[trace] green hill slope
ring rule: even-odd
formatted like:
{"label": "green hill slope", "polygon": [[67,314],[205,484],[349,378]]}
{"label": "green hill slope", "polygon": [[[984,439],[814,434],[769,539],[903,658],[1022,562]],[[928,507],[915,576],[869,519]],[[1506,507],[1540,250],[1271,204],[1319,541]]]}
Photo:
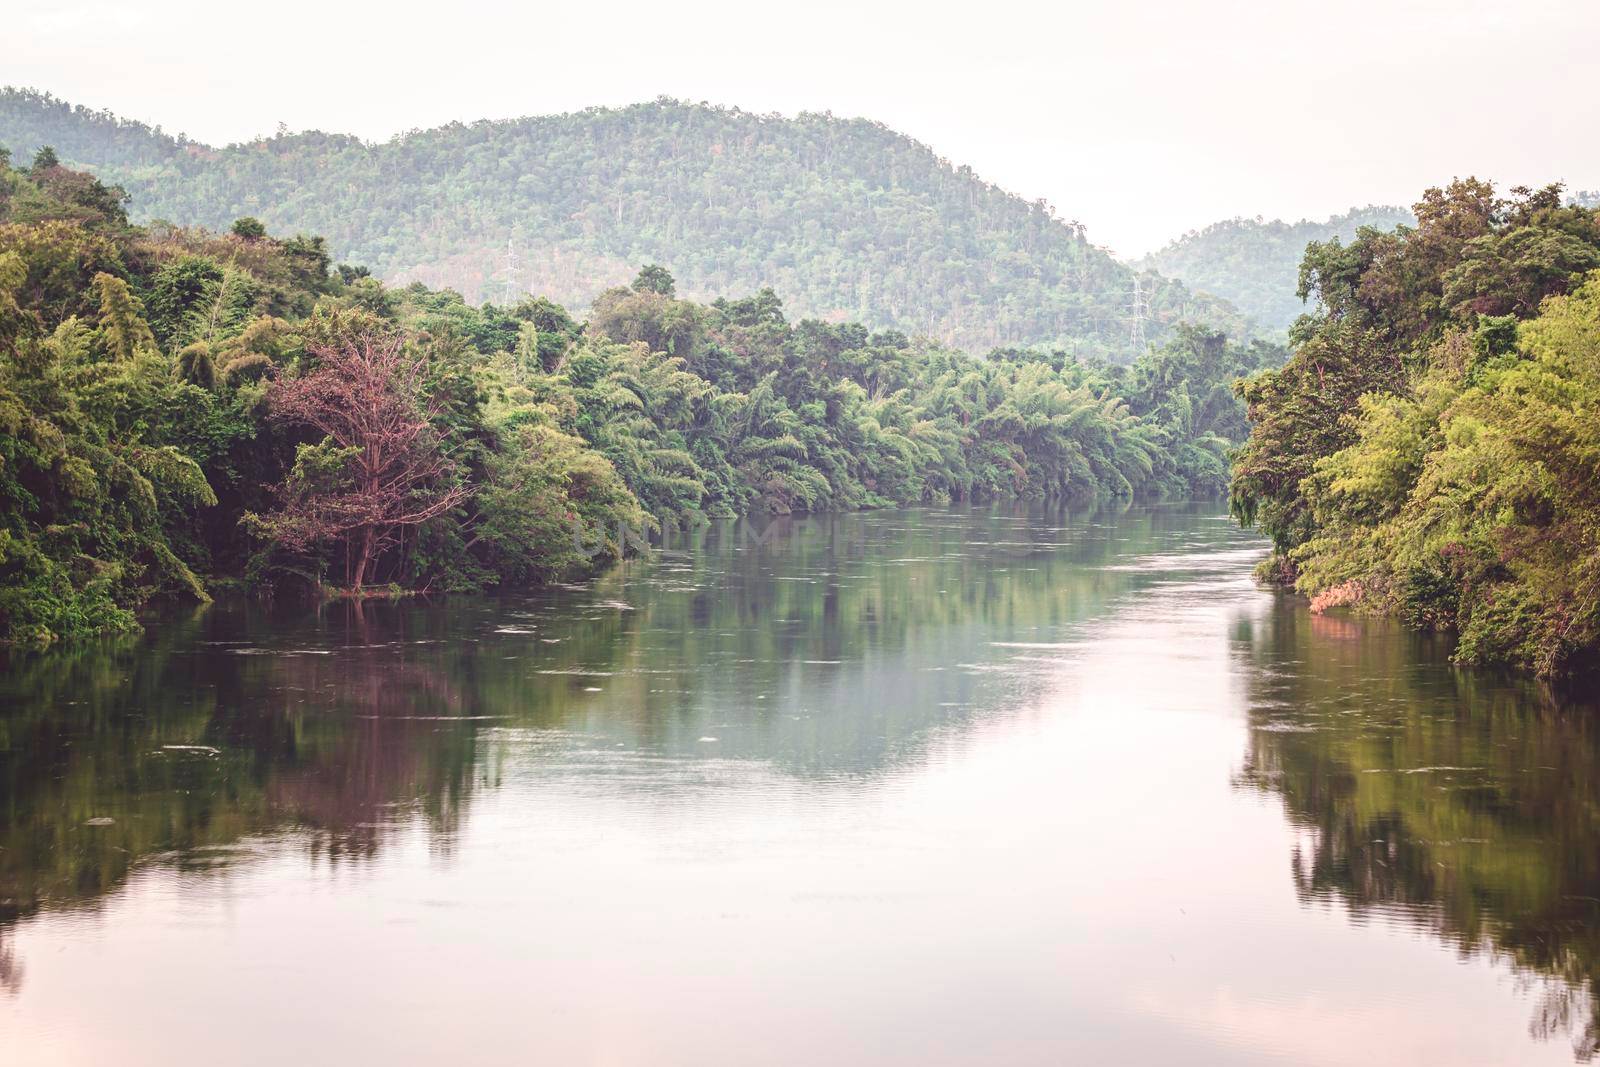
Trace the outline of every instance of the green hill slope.
{"label": "green hill slope", "polygon": [[[1088,242],[1081,227],[1056,217],[1046,204],[1026,202],[941,159],[930,148],[876,123],[815,114],[787,118],[671,101],[413,132],[380,144],[312,131],[217,149],[31,91],[0,91],[0,140],[23,162],[39,145],[54,145],[64,163],[87,168],[128,190],[139,216],[221,228],[242,214],[257,216],[274,230],[324,234],[334,254],[394,281],[418,280],[459,290],[471,299],[533,291],[576,306],[628,278],[645,261],[668,266],[686,295],[703,298],[773,286],[796,314],[900,328],[973,349],[1044,344],[1124,362],[1131,358],[1132,307],[1148,304],[1144,334],[1155,341],[1184,319],[1238,326],[1233,309],[1163,278],[1145,277],[1135,301],[1135,271]],[[508,279],[508,243],[514,243],[520,269]]]}
{"label": "green hill slope", "polygon": [[1386,230],[1415,220],[1408,209],[1374,205],[1349,211],[1320,222],[1305,220],[1296,223],[1240,218],[1222,221],[1180,237],[1146,258],[1140,265],[1181,281],[1193,289],[1227,300],[1266,330],[1284,330],[1306,309],[1297,295],[1299,265],[1309,243],[1338,237],[1347,244],[1362,226],[1371,226]]}

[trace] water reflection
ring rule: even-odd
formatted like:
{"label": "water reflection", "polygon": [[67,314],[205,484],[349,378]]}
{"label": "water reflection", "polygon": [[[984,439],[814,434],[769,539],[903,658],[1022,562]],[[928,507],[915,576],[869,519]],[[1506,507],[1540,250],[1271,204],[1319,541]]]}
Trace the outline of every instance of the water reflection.
{"label": "water reflection", "polygon": [[1125,520],[1112,512],[932,513],[773,520],[759,529],[720,523],[669,544],[656,560],[619,569],[597,582],[506,601],[303,606],[240,604],[154,621],[147,635],[14,656],[0,676],[0,765],[0,920],[14,920],[42,907],[94,902],[147,858],[195,870],[236,862],[235,841],[290,826],[313,831],[314,852],[353,860],[378,848],[385,831],[420,815],[443,848],[460,825],[474,789],[500,780],[492,742],[509,730],[554,733],[595,772],[595,753],[759,760],[795,776],[869,776],[915,754],[932,734],[1030,687],[1027,657],[994,642],[1026,639],[1091,616],[1149,576],[1105,564],[1182,531],[1192,511],[1172,508]]}
{"label": "water reflection", "polygon": [[1236,655],[1249,665],[1249,734],[1240,784],[1278,796],[1306,839],[1291,857],[1295,890],[1307,904],[1338,901],[1362,922],[1371,916],[1424,929],[1466,954],[1487,953],[1544,982],[1530,1029],[1538,1037],[1569,1036],[1581,1061],[1600,1053],[1600,726],[1595,709],[1531,684],[1448,668],[1441,644],[1378,623],[1319,618],[1287,604],[1282,609],[1242,624],[1235,636]]}
{"label": "water reflection", "polygon": [[[1055,1062],[1516,1062],[1567,1057],[1563,1044],[1527,1041],[1522,1020],[1592,1051],[1599,850],[1595,721],[1528,691],[1448,671],[1440,649],[1363,622],[1316,618],[1255,588],[1247,575],[1263,547],[1210,505],[1100,510],[902,512],[703,529],[597,581],[514,599],[325,606],[234,604],[163,620],[144,637],[12,658],[0,675],[0,1060],[31,1063],[170,1062],[174,1032],[201,1048],[255,1031],[264,1008],[294,1021],[240,1051],[238,1062],[280,1062],[308,1042],[356,1062]],[[1512,970],[1541,985],[1537,1002],[1502,987]]]}

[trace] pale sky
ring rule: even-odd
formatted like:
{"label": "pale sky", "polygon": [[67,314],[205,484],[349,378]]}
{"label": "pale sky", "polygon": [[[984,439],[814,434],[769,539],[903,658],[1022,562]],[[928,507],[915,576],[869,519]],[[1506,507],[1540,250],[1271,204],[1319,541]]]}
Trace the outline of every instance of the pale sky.
{"label": "pale sky", "polygon": [[1425,186],[1470,173],[1509,185],[1564,180],[1573,188],[1600,188],[1600,92],[1595,92],[1598,0],[1209,0],[1027,4],[1002,0],[948,7],[933,3],[687,2],[498,5],[476,0],[372,4],[301,0],[226,5],[210,0],[63,1],[8,14],[0,84],[31,86],[219,145],[273,132],[279,123],[382,139],[407,128],[631,103],[664,95],[789,114],[807,110],[878,119],[1028,200],[1043,197],[1121,255],[1138,255],[1189,229],[1231,216],[1320,217],[1366,202],[1411,203]]}

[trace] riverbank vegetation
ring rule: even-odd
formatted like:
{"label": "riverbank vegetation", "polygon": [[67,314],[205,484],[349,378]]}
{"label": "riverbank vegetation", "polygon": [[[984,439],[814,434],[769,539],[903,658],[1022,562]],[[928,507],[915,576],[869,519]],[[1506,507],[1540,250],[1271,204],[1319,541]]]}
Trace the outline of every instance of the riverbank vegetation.
{"label": "riverbank vegetation", "polygon": [[630,529],[645,535],[691,516],[802,512],[1009,498],[1220,492],[1226,486],[1228,449],[1245,434],[1244,407],[1228,388],[1235,377],[1282,358],[1270,345],[1237,346],[1215,332],[1187,327],[1128,367],[1079,362],[1063,351],[999,350],[984,358],[861,324],[789,320],[773,291],[705,304],[679,299],[671,274],[656,266],[597,297],[587,323],[543,298],[474,307],[452,291],[385,287],[360,268],[333,264],[321,238],[273,238],[257,220],[241,218],[226,233],[128,222],[124,194],[40,151],[29,166],[0,161],[0,639],[37,640],[132,626],[136,607],[157,595],[204,599],[222,575],[265,589],[300,583],[348,590],[469,590],[560,579],[617,559]]}
{"label": "riverbank vegetation", "polygon": [[1236,461],[1232,493],[1235,512],[1273,537],[1276,550],[1265,571],[1312,598],[1313,611],[1339,606],[1402,617],[1417,626],[1458,631],[1457,660],[1466,663],[1505,663],[1555,678],[1593,672],[1600,648],[1600,212],[1564,202],[1559,186],[1500,195],[1487,183],[1469,179],[1429,191],[1415,209],[1417,226],[1363,231],[1351,242],[1313,243],[1305,253],[1300,284],[1317,309],[1293,328],[1294,355],[1284,367],[1241,384],[1254,429]]}

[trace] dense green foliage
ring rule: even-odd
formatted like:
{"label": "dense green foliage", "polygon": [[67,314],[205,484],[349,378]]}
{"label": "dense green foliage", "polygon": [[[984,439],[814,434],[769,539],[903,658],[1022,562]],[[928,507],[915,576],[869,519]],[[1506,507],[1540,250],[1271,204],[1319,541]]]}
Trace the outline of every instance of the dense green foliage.
{"label": "dense green foliage", "polygon": [[331,266],[321,238],[272,239],[254,217],[239,218],[227,233],[128,224],[120,192],[41,153],[28,169],[0,164],[0,638],[36,639],[132,625],[131,609],[156,594],[204,598],[207,575],[243,575],[264,588],[299,579],[323,587],[458,590],[555,580],[616,558],[633,542],[704,516],[827,510],[998,498],[1222,492],[1228,448],[1244,437],[1243,405],[1228,389],[1232,379],[1282,356],[1262,343],[1242,348],[1203,328],[1185,326],[1131,367],[1082,364],[1065,351],[1017,350],[983,358],[855,324],[789,320],[772,290],[707,305],[679,299],[670,272],[646,266],[631,285],[601,292],[586,324],[544,298],[474,308],[452,291],[386,287],[357,268]]}
{"label": "dense green foliage", "polygon": [[1302,291],[1317,298],[1318,313],[1296,325],[1294,356],[1282,370],[1257,377],[1241,387],[1255,425],[1235,468],[1235,511],[1273,536],[1278,552],[1269,567],[1312,598],[1315,610],[1342,605],[1403,616],[1417,625],[1458,630],[1461,662],[1509,662],[1553,677],[1592,670],[1600,653],[1600,236],[1600,211],[1563,203],[1558,186],[1501,198],[1485,183],[1467,179],[1429,192],[1416,207],[1418,225],[1310,246],[1302,270]]}
{"label": "dense green foliage", "polygon": [[1389,229],[1398,224],[1414,222],[1413,214],[1402,208],[1373,205],[1321,221],[1303,220],[1296,223],[1240,218],[1225,220],[1186,234],[1146,257],[1142,265],[1178,280],[1195,290],[1226,299],[1261,327],[1273,332],[1286,330],[1307,309],[1296,293],[1297,270],[1308,244],[1333,240],[1350,241],[1364,228]]}
{"label": "dense green foliage", "polygon": [[[904,330],[970,349],[1053,343],[1081,356],[1131,362],[1130,320],[1136,273],[1087,241],[1080,225],[1057,218],[1047,204],[1022,201],[879,124],[810,113],[792,119],[665,100],[631,107],[416,131],[378,145],[314,131],[215,149],[32,92],[0,91],[0,141],[20,153],[55,144],[65,162],[86,167],[129,190],[144,216],[224,228],[238,215],[257,216],[274,231],[322,233],[337,257],[362,263],[392,282],[420,281],[508,304],[530,290],[572,307],[585,306],[605,288],[626,283],[639,262],[662,263],[699,299],[772,287],[802,316]],[[1193,296],[1184,286],[1149,274],[1140,283],[1149,307],[1146,335],[1158,338],[1182,320],[1205,321],[1237,333],[1237,315],[1218,300]],[[507,243],[514,240],[522,266],[514,278],[507,271]]]}

